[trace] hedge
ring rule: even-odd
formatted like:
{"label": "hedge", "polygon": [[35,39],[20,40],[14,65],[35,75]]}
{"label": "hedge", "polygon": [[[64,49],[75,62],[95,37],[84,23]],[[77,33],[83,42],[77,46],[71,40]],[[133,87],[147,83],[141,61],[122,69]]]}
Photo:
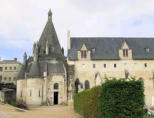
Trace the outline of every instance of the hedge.
{"label": "hedge", "polygon": [[98,109],[99,107],[98,108],[99,101],[99,97],[101,90],[100,92],[101,88],[100,90],[101,87],[99,86],[97,87],[95,87],[91,89],[86,90],[80,93],[75,95],[74,98],[74,109],[77,113],[81,114],[84,118],[98,118],[100,114],[100,109]]}
{"label": "hedge", "polygon": [[143,118],[144,112],[143,108],[144,106],[144,91],[143,82],[139,80],[131,80],[127,81],[124,79],[122,79],[118,80],[114,79],[112,80],[108,80],[100,87],[95,87],[91,89],[86,90],[79,93],[74,96],[74,109],[77,113],[81,114],[84,118]]}

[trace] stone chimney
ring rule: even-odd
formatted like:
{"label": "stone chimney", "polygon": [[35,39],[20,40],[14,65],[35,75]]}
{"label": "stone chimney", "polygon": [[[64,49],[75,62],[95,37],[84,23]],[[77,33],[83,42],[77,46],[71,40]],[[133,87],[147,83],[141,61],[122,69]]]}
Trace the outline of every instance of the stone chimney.
{"label": "stone chimney", "polygon": [[14,58],[14,62],[17,62],[17,58]]}

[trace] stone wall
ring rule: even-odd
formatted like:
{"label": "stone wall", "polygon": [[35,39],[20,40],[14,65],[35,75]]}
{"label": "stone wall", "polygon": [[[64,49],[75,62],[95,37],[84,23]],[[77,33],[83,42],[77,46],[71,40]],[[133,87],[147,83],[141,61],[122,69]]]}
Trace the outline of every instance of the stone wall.
{"label": "stone wall", "polygon": [[[94,86],[96,86],[96,82],[98,85],[98,81],[102,82],[106,81],[104,79],[105,77],[112,78],[125,78],[126,76],[126,70],[128,74],[129,73],[128,77],[134,77],[137,79],[142,78],[144,82],[145,90],[145,95],[146,104],[147,106],[151,106],[154,105],[154,104],[153,102],[152,104],[152,96],[154,96],[154,82],[153,78],[154,68],[154,61],[152,60],[90,60],[91,59],[87,60],[69,61],[68,62],[69,65],[74,65],[75,67],[75,78],[73,79],[79,79],[83,86],[82,90],[85,89],[85,81],[88,80],[90,84],[90,88]],[[101,80],[96,79],[99,77]],[[104,67],[104,64],[106,64],[106,67]],[[116,64],[116,67],[113,66]],[[146,67],[145,65],[146,63]],[[154,102],[154,99],[153,101]]]}
{"label": "stone wall", "polygon": [[0,65],[1,68],[2,66],[2,71],[0,71],[0,76],[2,76],[1,81],[2,82],[8,83],[12,83],[16,84],[17,78],[19,73],[22,66],[22,64],[15,62],[11,62],[13,63],[9,62],[11,63],[7,62],[3,63],[5,62],[1,62]]}
{"label": "stone wall", "polygon": [[[28,105],[44,105],[42,104],[53,105],[54,103],[54,92],[58,92],[58,104],[67,104],[67,82],[64,75],[53,75],[51,76],[47,76],[47,79],[39,78],[29,78],[17,81],[17,93],[16,97],[17,101],[26,103]],[[58,89],[54,89],[54,84],[57,83],[58,85]]]}

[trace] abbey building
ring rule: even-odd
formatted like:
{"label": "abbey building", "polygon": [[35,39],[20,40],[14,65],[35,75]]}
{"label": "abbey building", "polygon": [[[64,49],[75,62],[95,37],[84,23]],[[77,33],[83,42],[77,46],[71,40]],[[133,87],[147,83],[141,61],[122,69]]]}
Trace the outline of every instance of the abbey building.
{"label": "abbey building", "polygon": [[73,94],[81,91],[95,86],[100,85],[104,82],[106,77],[111,78],[125,78],[134,77],[143,81],[145,88],[145,102],[148,107],[154,106],[154,38],[132,38],[110,37],[71,37],[68,31],[67,46],[68,54],[66,58],[63,53],[64,52],[59,43],[56,33],[55,29],[52,22],[52,14],[49,10],[48,16],[48,20],[43,32],[38,42],[33,45],[33,57],[27,58],[26,52],[24,55],[24,63],[20,73],[19,78],[17,82],[17,100],[25,102],[29,105],[39,105],[46,104],[50,105],[59,104],[67,104],[73,101],[72,100]]}

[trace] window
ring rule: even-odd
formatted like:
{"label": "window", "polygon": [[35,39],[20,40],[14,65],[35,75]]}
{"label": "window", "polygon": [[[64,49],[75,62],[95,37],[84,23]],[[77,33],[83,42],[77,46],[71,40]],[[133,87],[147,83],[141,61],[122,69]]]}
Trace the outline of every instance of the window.
{"label": "window", "polygon": [[83,88],[83,84],[81,83],[80,82],[81,88],[82,89]]}
{"label": "window", "polygon": [[7,67],[5,67],[5,70],[7,70]]}
{"label": "window", "polygon": [[32,96],[32,91],[30,89],[30,96]]}
{"label": "window", "polygon": [[97,67],[95,66],[97,65],[93,64],[93,68]]}
{"label": "window", "polygon": [[7,77],[4,77],[5,82],[7,79]]}
{"label": "window", "polygon": [[54,85],[54,89],[58,89],[59,87],[58,83],[55,83]]}
{"label": "window", "polygon": [[84,51],[81,51],[81,58],[87,58],[87,54],[85,49]]}
{"label": "window", "polygon": [[106,68],[106,64],[104,64],[104,68]]}
{"label": "window", "polygon": [[89,89],[90,88],[90,84],[88,80],[86,80],[85,83],[85,89]]}
{"label": "window", "polygon": [[22,90],[20,96],[21,98],[22,96]]}
{"label": "window", "polygon": [[14,70],[16,70],[16,67],[14,67]]}
{"label": "window", "polygon": [[123,57],[128,57],[128,49],[123,49]]}
{"label": "window", "polygon": [[0,67],[0,71],[3,71],[3,69],[4,68]]}
{"label": "window", "polygon": [[12,67],[10,67],[10,70],[12,70]]}
{"label": "window", "polygon": [[76,79],[75,84],[75,93],[78,93],[78,88],[79,90],[78,86],[80,83],[79,79]]}
{"label": "window", "polygon": [[11,77],[9,77],[9,81],[11,81]]}
{"label": "window", "polygon": [[39,89],[39,97],[41,97],[41,91]]}
{"label": "window", "polygon": [[114,64],[114,68],[116,68],[116,64]]}
{"label": "window", "polygon": [[141,81],[143,81],[143,78],[141,77],[138,79]]}
{"label": "window", "polygon": [[13,80],[15,81],[16,79],[14,76]]}
{"label": "window", "polygon": [[147,67],[147,63],[144,64],[145,68]]}

